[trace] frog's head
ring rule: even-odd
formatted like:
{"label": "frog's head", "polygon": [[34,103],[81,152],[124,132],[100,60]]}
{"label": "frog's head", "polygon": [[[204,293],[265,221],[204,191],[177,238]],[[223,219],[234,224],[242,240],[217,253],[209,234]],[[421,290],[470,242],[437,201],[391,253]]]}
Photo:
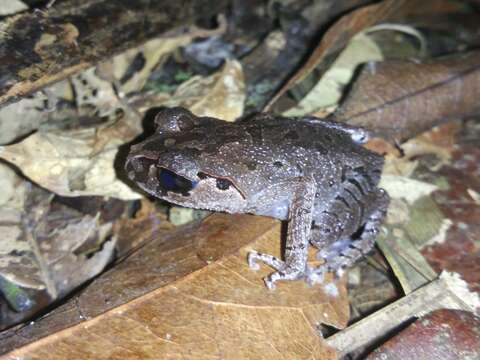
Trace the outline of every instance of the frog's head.
{"label": "frog's head", "polygon": [[205,153],[214,152],[216,144],[207,140],[212,138],[212,132],[219,120],[206,117],[197,117],[187,110],[182,108],[169,108],[161,111],[155,118],[156,133],[142,142],[132,146],[125,165],[129,178],[139,185],[146,192],[159,198],[184,206],[232,212],[240,212],[246,205],[245,194],[235,182],[228,177],[215,174],[213,170],[205,166]]}

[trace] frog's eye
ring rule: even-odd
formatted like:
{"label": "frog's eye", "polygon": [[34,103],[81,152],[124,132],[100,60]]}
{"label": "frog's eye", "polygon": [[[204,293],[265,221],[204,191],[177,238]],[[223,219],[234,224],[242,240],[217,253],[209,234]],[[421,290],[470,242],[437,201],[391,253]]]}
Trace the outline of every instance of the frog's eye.
{"label": "frog's eye", "polygon": [[234,190],[238,192],[244,198],[245,198],[245,194],[236,186],[234,182],[229,179],[224,177],[220,177],[212,176],[203,172],[200,172],[196,175],[199,177],[200,181],[205,179],[210,180],[210,181],[214,179],[216,188],[222,191],[230,190]]}
{"label": "frog's eye", "polygon": [[190,180],[164,168],[159,168],[158,172],[158,176],[159,186],[162,190],[180,193],[183,195],[188,196],[190,191],[199,183]]}
{"label": "frog's eye", "polygon": [[216,187],[220,190],[226,190],[230,188],[230,186],[234,186],[233,185],[228,179],[221,178],[217,178],[216,181]]}
{"label": "frog's eye", "polygon": [[166,108],[160,111],[156,116],[154,121],[155,123],[155,127],[157,132],[178,132],[187,130],[192,128],[195,124],[194,120],[194,116],[189,110],[179,107],[172,108]]}

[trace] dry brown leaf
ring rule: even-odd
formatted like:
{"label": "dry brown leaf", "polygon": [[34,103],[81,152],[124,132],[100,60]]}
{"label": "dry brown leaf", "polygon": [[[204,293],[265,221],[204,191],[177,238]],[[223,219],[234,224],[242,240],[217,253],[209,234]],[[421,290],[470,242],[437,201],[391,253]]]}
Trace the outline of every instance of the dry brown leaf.
{"label": "dry brown leaf", "polygon": [[6,144],[11,142],[23,135],[25,135],[34,130],[47,121],[49,113],[44,109],[44,105],[47,98],[42,92],[37,92],[30,98],[26,98],[16,103],[0,108],[0,144]]}
{"label": "dry brown leaf", "polygon": [[[443,269],[455,270],[467,278],[472,287],[478,287],[478,282],[475,276],[479,254],[474,244],[479,229],[476,223],[479,208],[468,195],[469,189],[480,189],[475,177],[478,161],[478,147],[466,145],[460,141],[462,134],[467,134],[478,143],[478,131],[474,125],[476,121],[469,121],[462,125],[458,123],[449,123],[435,128],[402,144],[403,157],[387,156],[381,186],[386,188],[391,197],[387,220],[384,227],[388,235],[379,237],[377,243],[403,288],[404,292],[408,293],[422,285]],[[474,165],[467,168],[455,168],[456,159]]]}
{"label": "dry brown leaf", "polygon": [[319,44],[305,64],[277,93],[270,101],[265,108],[265,110],[270,110],[275,102],[287,91],[299,83],[316,68],[323,74],[327,70],[329,66],[354,35],[363,30],[378,24],[400,22],[412,15],[421,14],[425,12],[429,14],[452,11],[457,8],[448,1],[430,0],[420,2],[413,0],[386,0],[376,4],[363,7],[352,12],[344,16],[329,29],[322,38]]}
{"label": "dry brown leaf", "polygon": [[[160,66],[162,61],[171,53],[180,47],[188,44],[192,41],[194,34],[189,33],[184,35],[175,37],[168,38],[168,37],[153,39],[149,41],[137,48],[129,50],[113,58],[112,62],[114,77],[118,80],[122,92],[126,94],[136,91],[141,91],[155,67]],[[141,69],[133,74],[126,82],[121,81],[126,75],[129,68],[135,59],[140,56],[143,58],[144,63]]]}
{"label": "dry brown leaf", "polygon": [[187,108],[193,112],[196,116],[209,116],[219,118],[228,121],[233,121],[243,114],[245,98],[245,86],[243,72],[241,65],[238,61],[232,60],[228,60],[221,71],[207,77],[196,76],[180,85],[172,96],[164,93],[156,94],[146,99],[141,99],[145,102],[136,106],[143,112],[154,106],[182,106]]}
{"label": "dry brown leaf", "polygon": [[97,67],[92,67],[70,78],[70,79],[75,95],[75,100],[77,108],[88,107],[94,108],[98,117],[109,117],[114,118],[116,111],[124,107],[120,101],[112,84],[108,81],[101,78],[97,73]]}
{"label": "dry brown leaf", "polygon": [[0,16],[5,16],[14,14],[28,9],[28,7],[25,3],[20,0],[12,0],[2,4],[0,8]]}
{"label": "dry brown leaf", "polygon": [[426,63],[391,61],[373,64],[364,68],[345,101],[338,112],[338,119],[354,125],[367,127],[382,137],[390,140],[403,141],[421,132],[431,128],[438,123],[465,118],[480,113],[480,106],[478,100],[480,96],[480,52],[466,53]]}
{"label": "dry brown leaf", "polygon": [[[153,39],[148,41],[142,45],[126,51],[119,55],[113,57],[112,61],[107,61],[99,66],[103,68],[108,67],[113,76],[111,80],[116,82],[116,84],[121,91],[126,94],[142,90],[152,72],[157,68],[161,67],[166,58],[176,50],[191,43],[194,38],[205,38],[213,36],[218,36],[225,33],[227,25],[224,15],[219,15],[218,20],[219,24],[217,29],[204,29],[198,28],[194,25],[187,27],[177,28],[159,38]],[[132,73],[131,68],[135,61],[140,59],[141,66]]]}
{"label": "dry brown leaf", "polygon": [[[12,295],[7,300],[16,313],[2,307],[0,328],[4,328],[30,316],[101,272],[113,256],[115,237],[107,241],[111,235],[112,223],[100,224],[98,216],[94,217],[73,211],[68,211],[64,208],[56,209],[51,207],[52,195],[20,178],[4,165],[0,163],[0,179],[6,193],[0,204],[0,228],[2,235],[0,247],[0,291],[5,295]],[[89,257],[79,249],[90,250]]]}
{"label": "dry brown leaf", "polygon": [[[17,357],[32,359],[48,356],[49,360],[60,358],[137,356],[141,358],[179,356],[186,359],[211,358],[229,358],[242,359],[279,357],[301,359],[332,359],[336,356],[333,350],[326,347],[316,328],[321,322],[338,327],[344,327],[348,319],[348,305],[344,283],[338,282],[339,297],[327,296],[322,285],[311,287],[302,282],[280,283],[275,292],[268,291],[261,278],[273,270],[264,266],[258,273],[249,269],[246,260],[246,252],[252,248],[276,254],[280,253],[280,223],[271,219],[246,215],[225,215],[217,214],[208,218],[199,229],[194,229],[177,244],[171,239],[162,243],[171,249],[157,254],[163,258],[156,271],[164,280],[152,277],[152,281],[174,281],[135,300],[120,306],[92,319],[7,354],[6,359]],[[133,262],[130,267],[137,263],[135,275],[126,264],[121,272],[128,272],[130,280],[127,284],[135,290],[135,285],[150,286],[142,278],[137,262]],[[178,280],[172,272],[172,262],[181,266],[180,256],[194,267]],[[104,297],[109,295],[97,290],[90,291],[90,302],[96,306],[105,306]],[[195,252],[197,256],[188,256],[188,249]],[[151,246],[145,253],[152,254]],[[130,289],[123,287],[127,295]]]}
{"label": "dry brown leaf", "polygon": [[18,143],[0,148],[0,158],[12,163],[18,167],[25,176],[47,189],[62,196],[71,196],[94,195],[113,197],[125,200],[137,199],[142,197],[118,179],[113,165],[119,146],[135,137],[141,131],[129,123],[125,118],[112,125],[101,128],[103,132],[108,132],[109,137],[103,136],[99,137],[96,128],[67,131],[37,132]]}

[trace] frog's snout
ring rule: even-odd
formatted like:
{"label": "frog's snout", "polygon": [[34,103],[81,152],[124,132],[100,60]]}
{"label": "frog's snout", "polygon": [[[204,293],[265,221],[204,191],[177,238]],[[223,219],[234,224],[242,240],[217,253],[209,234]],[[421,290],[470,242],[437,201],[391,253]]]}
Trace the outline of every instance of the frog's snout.
{"label": "frog's snout", "polygon": [[174,192],[186,196],[190,196],[189,192],[197,185],[198,181],[193,181],[166,168],[158,165],[158,159],[144,154],[130,154],[127,159],[125,166],[128,176],[131,180],[137,183],[148,192],[150,192],[158,196],[158,194],[165,194],[168,192]]}

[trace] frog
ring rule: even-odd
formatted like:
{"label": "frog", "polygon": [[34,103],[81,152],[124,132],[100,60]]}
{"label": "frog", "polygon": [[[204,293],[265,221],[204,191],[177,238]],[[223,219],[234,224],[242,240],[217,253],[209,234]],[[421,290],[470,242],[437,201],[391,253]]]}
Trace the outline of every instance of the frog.
{"label": "frog", "polygon": [[[253,250],[249,252],[246,260],[252,270],[259,270],[261,262],[274,270],[264,279],[266,288],[274,290],[278,281],[304,280],[310,285],[324,281],[325,274],[331,272],[338,276],[372,250],[389,204],[389,195],[378,186],[384,162],[384,157],[362,146],[370,137],[368,130],[327,119],[310,116],[289,118],[269,113],[258,113],[234,122],[229,122],[212,117],[195,115],[183,107],[163,108],[154,118],[155,132],[140,142],[131,146],[125,165],[127,176],[144,191],[157,198],[182,206],[231,213],[247,213],[272,217],[287,222],[286,241],[281,258]],[[308,259],[308,251],[311,246],[316,250],[317,261],[315,267]]]}

